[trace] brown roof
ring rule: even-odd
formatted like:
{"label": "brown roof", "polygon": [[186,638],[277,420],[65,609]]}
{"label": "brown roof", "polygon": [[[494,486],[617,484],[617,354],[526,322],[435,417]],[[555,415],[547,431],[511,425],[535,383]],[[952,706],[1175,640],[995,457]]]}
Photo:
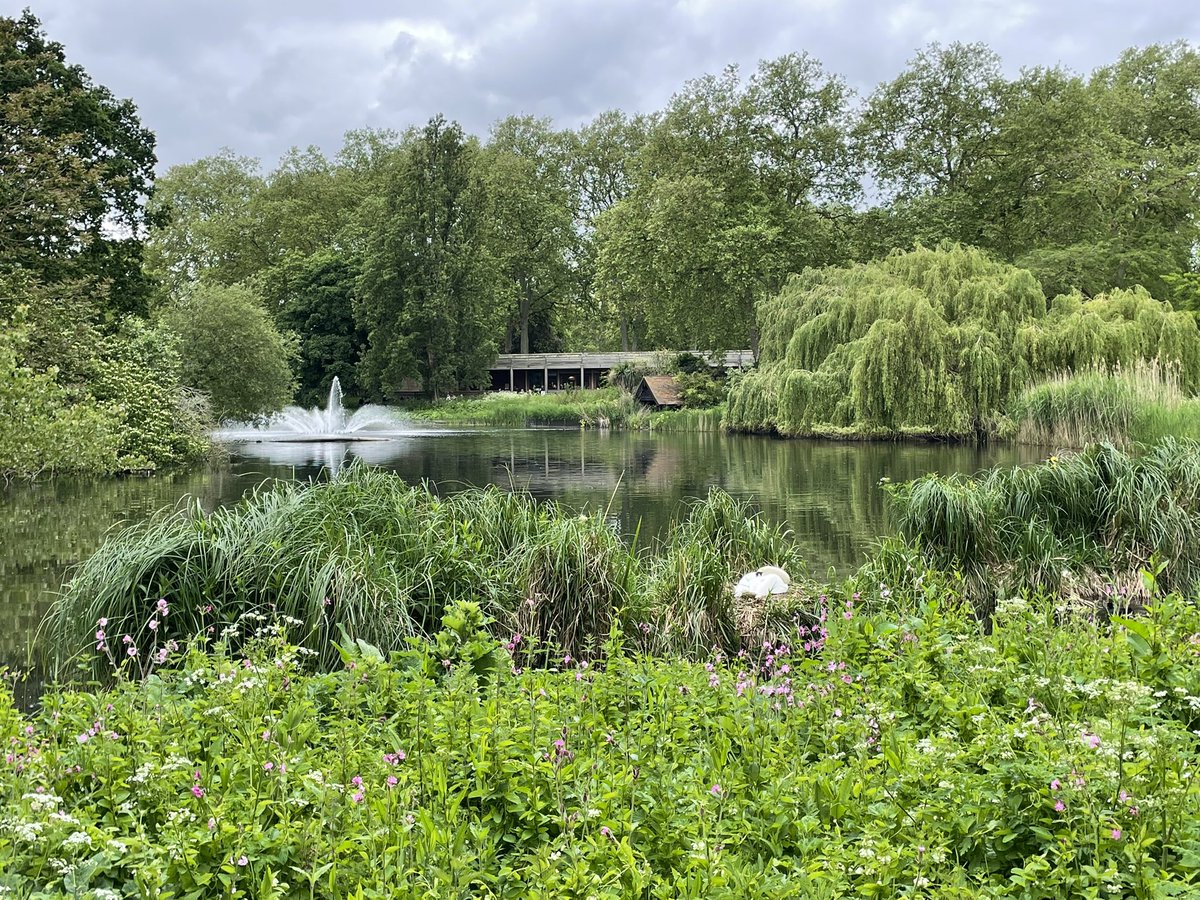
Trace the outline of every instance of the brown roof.
{"label": "brown roof", "polygon": [[637,394],[641,402],[652,402],[659,406],[683,406],[683,401],[680,395],[680,388],[674,377],[669,375],[650,375],[643,378]]}

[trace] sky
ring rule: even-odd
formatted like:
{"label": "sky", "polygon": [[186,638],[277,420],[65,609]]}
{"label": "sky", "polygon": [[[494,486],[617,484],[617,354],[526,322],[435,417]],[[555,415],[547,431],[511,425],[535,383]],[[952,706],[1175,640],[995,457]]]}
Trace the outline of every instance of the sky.
{"label": "sky", "polygon": [[[933,41],[985,42],[1000,54],[1009,74],[1029,65],[1060,65],[1085,73],[1115,60],[1125,47],[1184,39],[1200,45],[1200,3],[1195,0],[674,0],[342,0],[203,0],[25,0],[52,39],[64,44],[69,62],[81,64],[96,82],[135,102],[144,124],[158,135],[159,170],[228,148],[272,166],[289,147],[314,145],[335,154],[346,130],[365,127],[404,129],[440,112],[482,137],[494,120],[513,113],[550,117],[558,127],[577,127],[605,109],[645,112],[660,109],[687,80],[737,63],[748,74],[760,60],[804,49],[863,94],[898,74],[915,51]],[[0,0],[0,14],[17,15],[20,6]]]}

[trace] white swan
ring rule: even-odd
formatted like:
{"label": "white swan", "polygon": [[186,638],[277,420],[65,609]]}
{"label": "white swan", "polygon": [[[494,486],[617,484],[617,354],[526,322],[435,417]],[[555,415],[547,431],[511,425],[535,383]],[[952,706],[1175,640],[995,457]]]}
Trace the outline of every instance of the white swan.
{"label": "white swan", "polygon": [[759,599],[763,599],[770,595],[786,593],[790,584],[790,577],[786,571],[776,566],[763,566],[757,570],[743,575],[733,590],[735,598],[751,595]]}

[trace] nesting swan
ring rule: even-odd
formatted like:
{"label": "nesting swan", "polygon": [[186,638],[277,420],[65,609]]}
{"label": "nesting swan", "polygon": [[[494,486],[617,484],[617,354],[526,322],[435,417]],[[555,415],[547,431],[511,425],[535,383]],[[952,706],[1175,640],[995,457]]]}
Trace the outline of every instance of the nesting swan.
{"label": "nesting swan", "polygon": [[762,599],[770,595],[787,593],[790,582],[790,577],[786,571],[776,566],[762,566],[758,570],[744,574],[733,590],[735,598],[750,595]]}

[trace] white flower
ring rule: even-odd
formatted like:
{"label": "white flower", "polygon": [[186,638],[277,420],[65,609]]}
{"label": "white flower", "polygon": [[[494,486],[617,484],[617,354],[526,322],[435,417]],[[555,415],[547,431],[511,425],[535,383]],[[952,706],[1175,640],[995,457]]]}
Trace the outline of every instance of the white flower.
{"label": "white flower", "polygon": [[83,846],[92,847],[92,838],[85,831],[74,831],[63,842],[63,846]]}

